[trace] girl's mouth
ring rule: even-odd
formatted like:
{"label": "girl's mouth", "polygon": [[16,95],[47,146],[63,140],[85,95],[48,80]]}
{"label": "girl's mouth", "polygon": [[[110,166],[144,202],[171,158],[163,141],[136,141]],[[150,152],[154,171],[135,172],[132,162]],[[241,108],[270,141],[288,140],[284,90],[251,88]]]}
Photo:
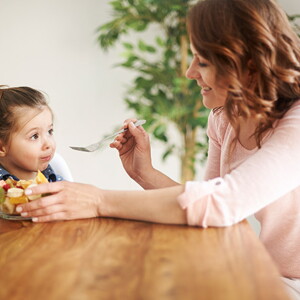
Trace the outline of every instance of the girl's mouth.
{"label": "girl's mouth", "polygon": [[52,157],[51,155],[43,157],[40,159],[43,161],[50,161]]}

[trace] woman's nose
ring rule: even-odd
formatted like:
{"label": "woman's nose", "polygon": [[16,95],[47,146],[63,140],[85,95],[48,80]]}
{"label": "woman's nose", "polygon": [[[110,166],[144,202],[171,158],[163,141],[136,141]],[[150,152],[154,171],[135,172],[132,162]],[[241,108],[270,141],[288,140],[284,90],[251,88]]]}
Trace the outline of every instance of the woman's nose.
{"label": "woman's nose", "polygon": [[186,72],[186,77],[189,79],[194,79],[199,78],[199,74],[200,75],[197,69],[194,64],[195,63],[191,63]]}

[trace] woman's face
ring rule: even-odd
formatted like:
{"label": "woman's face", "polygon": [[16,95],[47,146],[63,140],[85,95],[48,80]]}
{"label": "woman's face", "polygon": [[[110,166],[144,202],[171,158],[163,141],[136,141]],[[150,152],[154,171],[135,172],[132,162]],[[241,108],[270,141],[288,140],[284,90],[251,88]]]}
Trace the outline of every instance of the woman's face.
{"label": "woman's face", "polygon": [[216,82],[216,70],[214,66],[209,62],[199,55],[192,44],[190,45],[193,56],[193,59],[186,73],[187,78],[196,80],[199,87],[201,87],[201,91],[203,98],[203,103],[206,108],[212,109],[218,107],[223,106],[227,97],[228,90],[225,88],[226,84],[221,82]]}

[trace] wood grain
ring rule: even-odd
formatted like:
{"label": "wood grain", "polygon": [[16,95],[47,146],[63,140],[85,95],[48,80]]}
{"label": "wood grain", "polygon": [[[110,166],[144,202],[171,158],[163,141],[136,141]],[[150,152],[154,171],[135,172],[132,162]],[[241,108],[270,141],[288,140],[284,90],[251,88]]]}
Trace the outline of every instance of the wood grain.
{"label": "wood grain", "polygon": [[288,299],[273,262],[247,223],[243,222],[232,227],[203,229],[184,226],[165,225],[114,219],[91,219],[39,224],[28,222],[16,222],[0,220],[0,252],[0,299],[31,299],[59,299],[81,300],[106,299],[196,299],[249,300]]}

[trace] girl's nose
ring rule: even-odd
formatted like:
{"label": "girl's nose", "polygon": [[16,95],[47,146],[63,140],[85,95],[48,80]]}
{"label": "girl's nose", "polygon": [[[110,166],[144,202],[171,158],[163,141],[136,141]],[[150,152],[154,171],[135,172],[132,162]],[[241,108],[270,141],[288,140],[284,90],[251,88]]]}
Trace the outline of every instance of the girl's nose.
{"label": "girl's nose", "polygon": [[48,149],[50,148],[52,144],[52,140],[51,137],[45,137],[43,141],[43,147],[44,149]]}

